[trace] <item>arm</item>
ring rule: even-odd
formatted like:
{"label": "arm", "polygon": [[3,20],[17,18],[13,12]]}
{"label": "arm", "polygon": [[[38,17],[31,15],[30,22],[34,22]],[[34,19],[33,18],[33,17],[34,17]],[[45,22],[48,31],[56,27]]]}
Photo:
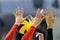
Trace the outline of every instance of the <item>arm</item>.
{"label": "arm", "polygon": [[32,37],[34,33],[36,28],[33,26],[31,26],[31,27],[28,31],[22,38],[21,40],[30,40]]}
{"label": "arm", "polygon": [[52,28],[49,28],[47,31],[47,40],[53,40],[53,32]]}
{"label": "arm", "polygon": [[39,35],[39,40],[44,40],[44,35],[42,34]]}
{"label": "arm", "polygon": [[14,35],[15,34],[18,27],[18,24],[14,24],[13,26],[6,36],[4,40],[12,40]]}
{"label": "arm", "polygon": [[46,17],[45,15],[47,26],[47,40],[53,40],[53,25],[56,19],[56,18],[51,9],[48,9],[47,13],[46,11]]}
{"label": "arm", "polygon": [[31,40],[32,37],[37,27],[42,21],[42,20],[45,18],[41,16],[45,16],[41,13],[40,14],[40,10],[38,8],[36,15],[36,17],[32,19],[33,23],[33,24],[26,34],[23,36],[21,40]]}
{"label": "arm", "polygon": [[44,35],[42,33],[36,32],[36,37],[39,37],[39,40],[44,40]]}
{"label": "arm", "polygon": [[22,12],[22,8],[20,11],[20,8],[18,8],[15,13],[14,15],[15,17],[15,23],[11,29],[6,36],[4,40],[12,40],[14,36],[14,34],[15,34],[20,23],[24,20]]}

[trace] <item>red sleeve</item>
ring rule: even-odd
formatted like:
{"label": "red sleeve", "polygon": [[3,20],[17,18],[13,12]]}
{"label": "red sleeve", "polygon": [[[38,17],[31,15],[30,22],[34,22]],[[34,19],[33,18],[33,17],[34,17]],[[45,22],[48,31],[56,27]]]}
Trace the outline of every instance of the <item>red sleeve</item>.
{"label": "red sleeve", "polygon": [[31,40],[32,37],[36,29],[34,26],[31,26],[31,27],[28,31],[22,38],[21,40]]}
{"label": "red sleeve", "polygon": [[12,40],[15,33],[18,27],[18,24],[14,24],[13,26],[6,36],[4,40]]}

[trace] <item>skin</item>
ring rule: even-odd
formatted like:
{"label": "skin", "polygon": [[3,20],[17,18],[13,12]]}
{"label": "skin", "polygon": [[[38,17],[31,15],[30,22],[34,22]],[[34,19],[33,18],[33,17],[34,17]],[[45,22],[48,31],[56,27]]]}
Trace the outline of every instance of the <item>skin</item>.
{"label": "skin", "polygon": [[[47,9],[46,13],[44,17],[46,20],[47,25],[47,29],[50,29],[51,28],[52,30],[53,26],[53,25],[56,19],[56,16],[53,14],[52,9]],[[39,35],[38,38],[39,36],[39,40],[44,40],[43,34],[41,34],[42,36]],[[34,18],[30,15],[30,16],[32,19]],[[39,34],[38,32],[37,36]],[[41,39],[41,37],[42,37],[42,38]]]}
{"label": "skin", "polygon": [[46,20],[47,25],[47,29],[52,28],[53,28],[53,25],[56,19],[56,16],[53,14],[52,9],[48,9],[46,12],[45,18]]}
{"label": "skin", "polygon": [[23,8],[19,8],[19,6],[14,13],[15,19],[15,24],[21,25],[20,24],[21,22],[28,17],[27,15],[24,19],[23,14]]}
{"label": "skin", "polygon": [[[22,38],[21,40],[31,40],[32,37],[35,31],[38,26],[42,21],[44,18],[44,14],[40,11],[39,7],[36,13],[36,16],[34,18],[31,16],[30,15],[32,22],[32,26],[31,27]],[[42,39],[41,36],[40,38]],[[30,33],[31,32],[33,33]],[[29,36],[30,36],[30,37],[29,38]]]}
{"label": "skin", "polygon": [[[55,15],[53,15],[51,10],[49,8],[48,11],[47,10],[45,17],[43,13],[42,14],[39,8],[38,9],[36,13],[36,16],[34,18],[31,16],[30,16],[32,20],[33,24],[32,24],[36,29],[40,23],[41,23],[44,18],[46,19],[47,25],[48,26],[47,29],[52,28],[52,27],[54,23],[56,18]],[[17,8],[14,14],[15,18],[15,24],[21,25],[20,24],[24,19],[27,19],[25,18],[27,17],[23,18],[23,9],[21,8]],[[42,40],[43,38],[41,39],[41,36],[40,34],[39,39],[40,40],[40,39]]]}
{"label": "skin", "polygon": [[[37,28],[40,23],[41,23],[44,18],[44,14],[41,12],[39,8],[38,9],[36,13],[36,16],[34,18],[30,15],[28,16],[30,16],[33,23],[32,25],[36,28]],[[23,11],[22,13],[20,9],[19,9],[15,12],[15,16],[16,22],[14,23],[19,24],[26,18],[23,18],[23,13],[22,15]],[[41,35],[38,37],[42,39],[41,40],[43,39],[40,37]]]}
{"label": "skin", "polygon": [[[36,16],[33,18],[30,16],[33,21],[33,26],[37,27],[42,21],[44,18],[44,14],[39,12],[41,11],[40,10],[39,7],[36,13]],[[23,10],[19,8],[18,8],[14,14],[15,18],[15,23],[19,25],[19,24],[27,17],[23,18]]]}
{"label": "skin", "polygon": [[44,35],[42,33],[36,32],[37,37],[39,37],[39,40],[44,40]]}
{"label": "skin", "polygon": [[[45,18],[47,23],[47,27],[48,25],[47,29],[49,28],[53,28],[52,27],[56,19],[56,17],[53,13],[51,9],[48,9],[46,12]],[[39,12],[41,11],[40,10],[39,7],[36,13],[36,16],[34,18],[30,15],[29,15],[31,18],[33,22],[33,25],[37,27],[42,21],[44,18],[44,14]],[[21,8],[22,9],[18,8],[17,8],[14,14],[15,18],[15,23],[17,24],[19,24],[27,17],[23,18],[23,9]],[[42,19],[42,17],[43,17],[43,18]]]}
{"label": "skin", "polygon": [[[33,24],[32,24],[36,29],[37,27],[40,23],[41,23],[44,18],[44,14],[42,13],[40,13],[40,9],[38,9],[36,13],[36,16],[33,18],[31,16],[32,21],[33,20]],[[21,8],[17,8],[14,14],[15,18],[15,24],[21,25],[20,24],[24,19],[27,19],[25,18],[27,17],[23,18],[23,9]]]}
{"label": "skin", "polygon": [[[9,40],[9,35],[13,34],[12,36],[10,36],[11,39],[13,39],[11,37],[13,37],[15,34],[18,27],[23,20],[26,19],[26,17],[25,18],[23,18],[23,9],[22,8],[17,8],[16,11],[14,12],[14,16],[15,16],[15,22],[12,28],[11,29],[8,33],[4,39],[4,40]],[[14,25],[16,25],[15,27]],[[13,33],[12,33],[13,30]],[[14,30],[13,29],[14,29]],[[14,31],[15,30],[15,31]]]}
{"label": "skin", "polygon": [[34,18],[30,15],[29,15],[33,23],[33,26],[37,27],[42,21],[44,18],[44,14],[40,12],[42,11],[38,8],[38,10],[36,12],[36,16]]}

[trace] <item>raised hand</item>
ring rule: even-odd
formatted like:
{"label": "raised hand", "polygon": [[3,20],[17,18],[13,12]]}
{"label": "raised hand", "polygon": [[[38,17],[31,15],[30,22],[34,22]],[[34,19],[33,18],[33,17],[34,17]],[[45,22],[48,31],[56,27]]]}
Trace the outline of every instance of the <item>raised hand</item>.
{"label": "raised hand", "polygon": [[33,18],[30,14],[31,20],[32,18],[33,25],[37,27],[42,21],[44,18],[44,14],[40,11],[39,7],[36,13],[36,16]]}
{"label": "raised hand", "polygon": [[36,37],[39,37],[39,40],[44,40],[44,35],[42,33],[36,32]]}
{"label": "raised hand", "polygon": [[49,10],[47,11],[45,17],[47,25],[48,26],[47,29],[49,28],[53,28],[52,27],[56,19],[56,17],[53,13],[51,9],[47,9]]}
{"label": "raised hand", "polygon": [[15,18],[15,23],[19,24],[26,18],[23,18],[23,9],[21,8],[22,9],[18,8],[17,8],[14,14]]}

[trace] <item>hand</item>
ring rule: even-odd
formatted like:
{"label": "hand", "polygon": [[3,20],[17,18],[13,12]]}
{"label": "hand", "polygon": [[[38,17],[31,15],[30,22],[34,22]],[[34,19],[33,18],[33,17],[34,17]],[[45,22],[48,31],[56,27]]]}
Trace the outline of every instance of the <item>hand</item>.
{"label": "hand", "polygon": [[30,16],[33,23],[33,26],[37,27],[42,21],[44,19],[44,15],[40,10],[39,8],[36,13],[36,16],[34,18],[30,15],[28,16]]}
{"label": "hand", "polygon": [[37,37],[43,33],[36,32],[36,37]]}
{"label": "hand", "polygon": [[42,33],[36,32],[36,37],[39,37],[39,40],[44,40],[44,35]]}
{"label": "hand", "polygon": [[53,25],[56,19],[56,18],[55,14],[54,16],[52,11],[53,10],[49,9],[48,10],[46,13],[45,20],[46,18],[47,27],[48,25],[47,29],[50,28],[52,28]]}
{"label": "hand", "polygon": [[23,9],[21,8],[22,9],[18,8],[17,8],[14,14],[15,18],[15,23],[19,25],[25,18],[23,18]]}

